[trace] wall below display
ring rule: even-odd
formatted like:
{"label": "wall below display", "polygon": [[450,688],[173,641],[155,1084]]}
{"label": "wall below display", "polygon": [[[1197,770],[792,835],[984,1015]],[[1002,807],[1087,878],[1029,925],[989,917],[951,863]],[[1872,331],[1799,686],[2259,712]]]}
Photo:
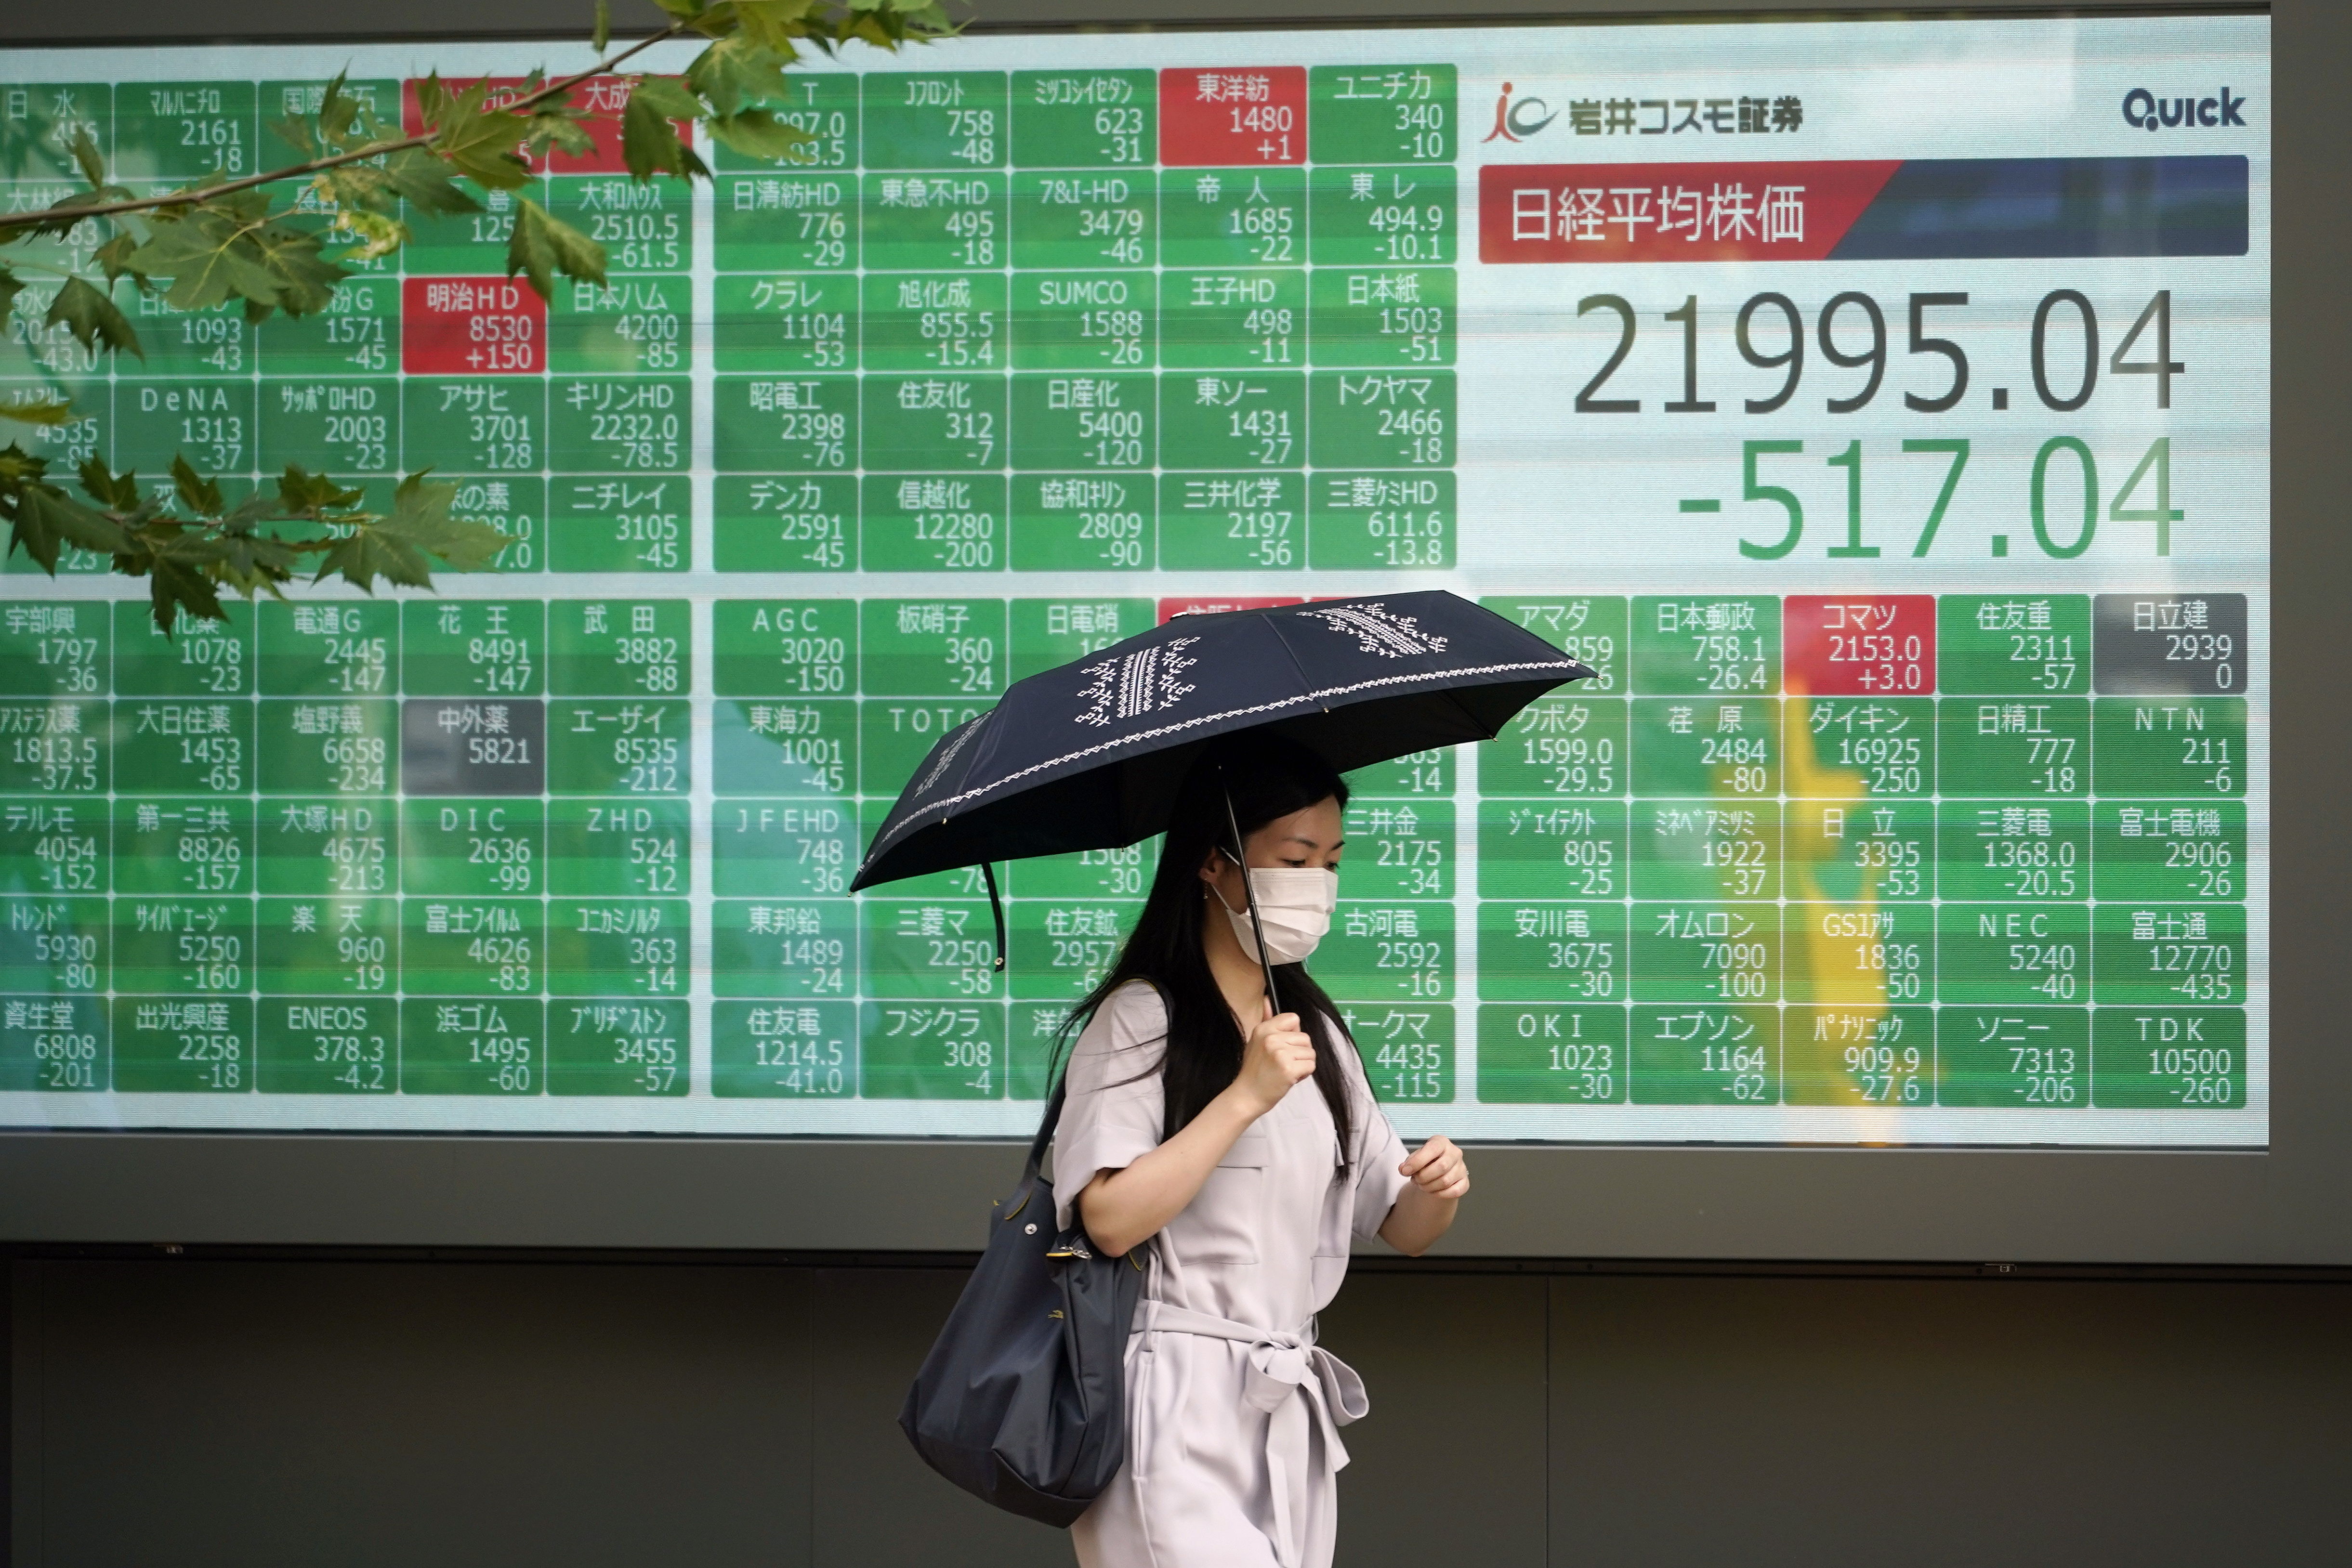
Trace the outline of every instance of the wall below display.
{"label": "wall below display", "polygon": [[[2332,1560],[2352,1523],[2340,1479],[2352,1464],[2351,1282],[2319,1283],[1442,1273],[1364,1270],[1324,1320],[1324,1340],[1366,1375],[1376,1413],[1347,1435],[1355,1461],[1343,1482],[1342,1564],[1974,1563],[1990,1546],[2022,1563],[2286,1563]],[[157,1260],[20,1260],[12,1264],[14,1568],[125,1564],[1063,1564],[1072,1560],[1057,1535],[971,1503],[922,1469],[892,1425],[899,1395],[961,1283],[955,1269],[715,1264]]]}

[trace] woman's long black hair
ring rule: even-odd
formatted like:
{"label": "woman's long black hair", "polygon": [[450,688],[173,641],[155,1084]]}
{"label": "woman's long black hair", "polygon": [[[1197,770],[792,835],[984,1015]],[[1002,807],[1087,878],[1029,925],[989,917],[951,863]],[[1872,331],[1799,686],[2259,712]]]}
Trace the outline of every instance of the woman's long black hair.
{"label": "woman's long black hair", "polygon": [[[1263,734],[1209,745],[1192,764],[1179,797],[1147,903],[1117,960],[1099,984],[1074,1008],[1066,1030],[1075,1034],[1120,986],[1138,979],[1150,984],[1165,1000],[1168,1015],[1167,1046],[1159,1070],[1164,1080],[1163,1140],[1173,1136],[1234,1081],[1241,1068],[1244,1038],[1209,967],[1203,946],[1203,920],[1226,917],[1208,896],[1197,873],[1213,850],[1237,850],[1226,813],[1227,793],[1244,839],[1273,821],[1333,798],[1344,808],[1349,794],[1345,781],[1319,756],[1293,741]],[[1353,1049],[1329,998],[1299,963],[1273,967],[1282,1009],[1297,1013],[1316,1051],[1315,1079],[1337,1126],[1341,1165],[1350,1160],[1353,1145],[1348,1080],[1339,1051]]]}

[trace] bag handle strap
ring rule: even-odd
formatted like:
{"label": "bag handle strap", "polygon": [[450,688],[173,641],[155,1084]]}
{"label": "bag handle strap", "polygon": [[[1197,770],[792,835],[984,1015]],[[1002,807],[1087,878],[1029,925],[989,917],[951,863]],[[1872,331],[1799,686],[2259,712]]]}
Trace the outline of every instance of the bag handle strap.
{"label": "bag handle strap", "polygon": [[1023,1179],[1024,1188],[1038,1180],[1045,1155],[1051,1145],[1066,1097],[1066,1081],[1057,1081],[1050,1096],[1038,1130],[1028,1151]]}

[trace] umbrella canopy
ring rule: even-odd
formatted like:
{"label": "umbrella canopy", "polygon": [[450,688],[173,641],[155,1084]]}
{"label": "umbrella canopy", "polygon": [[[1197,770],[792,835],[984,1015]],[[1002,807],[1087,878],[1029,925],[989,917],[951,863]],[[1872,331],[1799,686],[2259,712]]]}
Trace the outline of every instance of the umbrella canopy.
{"label": "umbrella canopy", "polygon": [[1431,747],[1493,737],[1523,706],[1550,689],[1594,673],[1531,632],[1451,592],[1431,591],[1184,617],[1011,685],[997,706],[943,736],[913,777],[869,846],[852,889],[995,860],[1125,846],[1165,830],[1187,768],[1202,745],[1234,731],[1263,728],[1305,744],[1342,772]]}

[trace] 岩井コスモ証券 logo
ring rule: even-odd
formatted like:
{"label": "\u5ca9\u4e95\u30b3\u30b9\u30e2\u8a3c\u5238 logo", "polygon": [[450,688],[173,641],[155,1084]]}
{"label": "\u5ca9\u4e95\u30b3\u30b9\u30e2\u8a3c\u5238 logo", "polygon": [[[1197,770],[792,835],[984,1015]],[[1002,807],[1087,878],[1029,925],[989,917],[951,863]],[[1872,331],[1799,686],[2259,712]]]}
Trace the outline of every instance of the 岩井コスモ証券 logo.
{"label": "\u5ca9\u4e95\u30b3\u30b9\u30e2\u8a3c\u5238 logo", "polygon": [[1591,97],[1569,99],[1557,110],[1545,99],[1529,94],[1514,98],[1515,84],[1506,81],[1497,96],[1493,127],[1481,142],[1517,141],[1535,136],[1564,117],[1568,130],[1580,136],[1679,134],[1688,132],[1725,134],[1787,132],[1798,131],[1804,121],[1802,99],[1792,94],[1644,99]]}

